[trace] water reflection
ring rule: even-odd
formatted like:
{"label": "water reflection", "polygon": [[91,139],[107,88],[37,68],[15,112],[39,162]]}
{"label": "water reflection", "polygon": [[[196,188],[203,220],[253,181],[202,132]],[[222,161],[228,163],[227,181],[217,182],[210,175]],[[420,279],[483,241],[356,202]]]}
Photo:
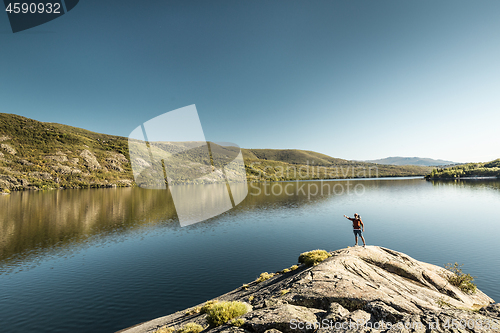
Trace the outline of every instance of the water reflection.
{"label": "water reflection", "polygon": [[5,271],[6,267],[15,265],[30,257],[39,256],[48,250],[55,249],[62,249],[75,244],[81,244],[96,236],[104,236],[159,223],[168,223],[172,226],[176,226],[176,216],[171,197],[168,191],[157,191],[134,188],[125,188],[121,189],[104,189],[62,190],[34,192],[30,191],[14,193],[8,196],[0,196],[0,264]]}
{"label": "water reflection", "polygon": [[500,190],[500,180],[471,179],[457,179],[453,180],[431,180],[431,183],[435,186],[450,186],[464,188],[486,188]]}
{"label": "water reflection", "polygon": [[[46,254],[70,249],[97,238],[104,240],[118,234],[145,228],[158,227],[175,229],[180,228],[176,210],[205,213],[212,210],[214,206],[230,200],[221,200],[229,194],[225,184],[207,184],[203,197],[193,199],[193,185],[178,186],[175,192],[177,207],[175,208],[169,190],[154,190],[137,188],[62,190],[33,192],[27,191],[0,197],[0,273],[7,271],[33,258],[38,258]],[[399,191],[407,196],[409,188],[449,186],[460,188],[481,188],[500,189],[500,181],[493,180],[427,181],[419,179],[406,179],[395,181],[381,180],[313,181],[231,184],[232,195],[248,192],[247,198],[230,213],[236,215],[244,211],[277,208],[291,209],[309,205],[321,205],[328,200],[333,204],[339,199],[365,195],[372,192]],[[216,217],[192,228],[201,228],[216,221]],[[231,210],[230,203],[227,207],[217,208]],[[192,208],[194,201],[197,206]]]}

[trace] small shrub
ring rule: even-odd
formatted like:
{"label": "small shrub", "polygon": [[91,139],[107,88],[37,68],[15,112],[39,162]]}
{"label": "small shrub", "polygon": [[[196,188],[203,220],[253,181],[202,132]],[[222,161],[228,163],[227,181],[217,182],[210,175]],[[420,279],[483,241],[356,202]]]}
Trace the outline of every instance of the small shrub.
{"label": "small shrub", "polygon": [[203,329],[204,328],[200,325],[195,323],[187,323],[180,329],[175,332],[176,333],[198,333],[202,331]]}
{"label": "small shrub", "polygon": [[184,325],[179,329],[175,329],[172,327],[167,327],[165,326],[158,329],[153,332],[156,333],[198,333],[202,331],[203,329],[204,328],[200,325],[195,323],[188,323]]}
{"label": "small shrub", "polygon": [[190,315],[200,313],[202,307],[201,306],[197,306],[197,307],[192,308],[186,311],[185,313],[186,315]]}
{"label": "small shrub", "polygon": [[9,194],[10,192],[10,190],[6,188],[4,190],[3,188],[0,192],[0,193],[4,193]]}
{"label": "small shrub", "polygon": [[305,264],[308,266],[312,266],[316,265],[321,262],[330,257],[330,254],[324,250],[318,250],[301,253],[298,260],[300,264],[301,263]]}
{"label": "small shrub", "polygon": [[290,291],[290,289],[284,289],[279,292],[281,293],[279,294],[284,295]]}
{"label": "small shrub", "polygon": [[234,318],[238,317],[248,312],[247,306],[243,302],[233,301],[231,302],[220,302],[213,304],[207,312],[207,319],[208,323],[212,326],[219,326],[226,323],[230,320]]}
{"label": "small shrub", "polygon": [[258,283],[262,282],[271,278],[276,274],[272,273],[264,272],[262,273],[261,273],[259,277],[256,281]]}
{"label": "small shrub", "polygon": [[250,301],[248,302],[252,302],[254,299],[255,298],[253,294],[252,296],[250,296],[248,300]]}
{"label": "small shrub", "polygon": [[463,273],[460,267],[463,266],[455,262],[454,264],[449,263],[445,265],[445,268],[453,274],[447,277],[448,281],[453,285],[457,287],[465,293],[471,294],[476,292],[477,286],[473,283],[474,277],[469,274]]}
{"label": "small shrub", "polygon": [[441,308],[445,308],[447,307],[449,308],[453,307],[452,305],[444,300],[444,298],[441,298],[436,301],[437,305]]}
{"label": "small shrub", "polygon": [[290,267],[282,270],[277,273],[278,274],[282,274],[287,273],[291,271],[295,270],[300,266],[296,265],[294,265]]}
{"label": "small shrub", "polygon": [[167,326],[163,327],[162,327],[154,331],[154,333],[172,333],[176,330],[175,329],[171,327],[165,327]]}
{"label": "small shrub", "polygon": [[208,301],[201,307],[200,312],[201,313],[207,313],[213,306],[219,302],[218,300],[211,300],[209,301]]}
{"label": "small shrub", "polygon": [[237,327],[241,327],[245,322],[245,320],[241,318],[237,318],[239,319],[235,319],[231,320],[230,324]]}
{"label": "small shrub", "polygon": [[247,284],[243,284],[242,287],[242,289],[247,290],[249,287],[249,285]]}

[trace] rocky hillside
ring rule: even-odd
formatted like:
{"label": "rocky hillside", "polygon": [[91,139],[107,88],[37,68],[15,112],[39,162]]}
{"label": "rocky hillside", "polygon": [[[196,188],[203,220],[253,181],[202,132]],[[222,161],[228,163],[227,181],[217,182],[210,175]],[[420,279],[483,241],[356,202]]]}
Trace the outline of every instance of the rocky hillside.
{"label": "rocky hillside", "polygon": [[[10,190],[95,187],[131,186],[135,184],[132,172],[127,138],[97,133],[74,127],[52,123],[46,123],[11,114],[0,113],[0,191]],[[319,179],[425,175],[431,172],[430,167],[381,165],[339,159],[315,152],[299,150],[242,149],[245,165],[247,179],[251,181],[276,180]],[[172,168],[177,167],[184,171],[180,175],[190,179],[204,179],[213,169],[209,159],[203,158],[195,148],[183,154],[183,160]],[[225,157],[235,155],[233,150],[210,143],[212,153]],[[170,143],[158,143],[158,147],[167,147]],[[194,170],[196,177],[189,177]],[[176,153],[167,149],[167,153]]]}
{"label": "rocky hillside", "polygon": [[124,138],[96,133],[64,125],[49,123],[45,123],[19,116],[0,113],[0,189],[18,190],[27,189],[61,188],[127,186],[132,185],[132,174],[128,157],[127,142]]}
{"label": "rocky hillside", "polygon": [[250,311],[220,326],[208,325],[207,314],[203,312],[203,304],[120,331],[124,333],[201,331],[213,333],[218,332],[249,333],[311,332],[475,332],[500,332],[500,306],[479,290],[469,294],[449,283],[452,273],[441,267],[418,261],[405,254],[377,246],[368,246],[343,249],[332,252],[330,257],[315,266],[300,265],[274,274],[264,274],[257,280],[219,297],[217,301],[238,301],[244,303]]}

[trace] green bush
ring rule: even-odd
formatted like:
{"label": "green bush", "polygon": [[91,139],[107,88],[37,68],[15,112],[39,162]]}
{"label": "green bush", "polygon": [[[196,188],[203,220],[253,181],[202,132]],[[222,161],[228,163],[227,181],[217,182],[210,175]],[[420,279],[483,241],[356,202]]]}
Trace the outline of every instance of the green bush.
{"label": "green bush", "polygon": [[175,329],[171,327],[165,327],[167,326],[163,327],[162,327],[155,330],[154,333],[174,333],[175,331]]}
{"label": "green bush", "polygon": [[302,263],[307,265],[310,266],[316,265],[321,262],[330,257],[330,254],[324,250],[318,250],[320,249],[311,251],[307,252],[301,253],[298,259],[299,263]]}
{"label": "green bush", "polygon": [[272,273],[264,272],[262,273],[261,273],[259,277],[256,281],[258,283],[265,281],[271,278],[276,274]]}
{"label": "green bush", "polygon": [[237,318],[239,319],[235,319],[231,320],[230,324],[237,327],[241,327],[245,322],[245,320],[241,318]]}
{"label": "green bush", "polygon": [[212,300],[205,302],[205,303],[201,308],[199,312],[203,314],[204,313],[208,313],[208,312],[213,306],[219,302],[218,300]]}
{"label": "green bush", "polygon": [[457,287],[464,292],[470,294],[476,292],[477,286],[473,283],[474,277],[469,274],[463,273],[460,267],[464,265],[460,265],[456,262],[453,264],[449,263],[445,265],[445,268],[453,274],[447,277],[448,281],[453,285]]}
{"label": "green bush", "polygon": [[236,301],[231,302],[220,302],[213,304],[207,312],[207,319],[208,323],[212,326],[219,326],[226,323],[230,320],[234,318],[238,317],[248,312],[247,306],[244,303]]}
{"label": "green bush", "polygon": [[297,269],[300,266],[296,265],[294,265],[289,268],[284,269],[278,272],[278,274],[284,274]]}
{"label": "green bush", "polygon": [[180,329],[175,332],[176,333],[198,333],[202,331],[203,329],[204,328],[200,325],[195,323],[187,323]]}
{"label": "green bush", "polygon": [[197,333],[201,332],[204,328],[200,325],[195,323],[187,323],[177,330],[172,327],[167,327],[165,326],[158,329],[153,332],[155,333]]}
{"label": "green bush", "polygon": [[280,291],[280,294],[283,295],[287,294],[290,290],[291,289],[284,289]]}

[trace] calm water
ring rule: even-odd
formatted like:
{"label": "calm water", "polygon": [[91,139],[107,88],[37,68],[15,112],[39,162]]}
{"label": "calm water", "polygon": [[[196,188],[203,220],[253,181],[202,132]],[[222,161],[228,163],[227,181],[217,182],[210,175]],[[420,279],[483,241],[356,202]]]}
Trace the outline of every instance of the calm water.
{"label": "calm water", "polygon": [[354,244],[350,223],[341,216],[360,213],[365,223],[365,237],[368,244],[385,246],[408,254],[416,259],[439,265],[456,261],[464,264],[464,270],[477,277],[478,287],[496,300],[500,300],[500,248],[499,233],[500,181],[429,182],[419,179],[400,179],[395,180],[377,180],[259,184],[252,184],[247,198],[236,208],[210,220],[181,228],[177,220],[171,197],[164,191],[133,189],[65,190],[59,191],[14,193],[9,196],[0,196],[0,323],[3,332],[111,332],[197,304],[231,290],[254,279],[263,271],[276,271],[294,264],[301,252],[318,248],[334,250]]}

